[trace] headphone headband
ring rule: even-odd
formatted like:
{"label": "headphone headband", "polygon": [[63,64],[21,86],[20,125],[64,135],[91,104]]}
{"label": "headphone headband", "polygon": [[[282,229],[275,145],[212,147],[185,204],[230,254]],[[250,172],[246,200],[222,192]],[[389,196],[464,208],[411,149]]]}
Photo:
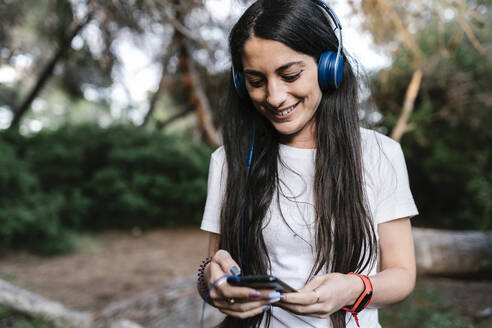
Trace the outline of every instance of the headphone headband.
{"label": "headphone headband", "polygon": [[327,3],[322,0],[314,0],[314,2],[315,2],[325,10],[331,18],[335,25],[335,26],[341,30],[342,28],[341,24],[336,14],[335,13]]}

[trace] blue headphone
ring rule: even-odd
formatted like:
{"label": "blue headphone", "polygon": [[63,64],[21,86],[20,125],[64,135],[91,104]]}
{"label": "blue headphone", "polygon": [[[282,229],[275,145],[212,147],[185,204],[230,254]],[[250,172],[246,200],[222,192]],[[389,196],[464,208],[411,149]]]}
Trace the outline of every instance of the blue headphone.
{"label": "blue headphone", "polygon": [[[335,27],[334,32],[338,31],[338,47],[337,52],[329,51],[323,53],[320,57],[318,64],[318,79],[321,90],[324,91],[331,89],[337,89],[341,84],[343,76],[343,69],[344,61],[341,55],[343,48],[342,27],[338,18],[333,10],[322,0],[314,0],[318,6],[322,8],[327,17],[331,19]],[[241,98],[246,99],[249,97],[244,76],[244,75],[241,71],[236,72],[233,64],[232,66],[233,82],[236,90]]]}

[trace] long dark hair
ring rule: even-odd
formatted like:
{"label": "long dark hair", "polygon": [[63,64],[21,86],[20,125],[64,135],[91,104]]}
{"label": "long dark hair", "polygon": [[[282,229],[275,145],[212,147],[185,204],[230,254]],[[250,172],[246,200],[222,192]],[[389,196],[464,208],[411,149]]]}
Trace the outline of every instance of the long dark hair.
{"label": "long dark hair", "polygon": [[[312,269],[311,277],[325,268],[331,272],[360,272],[374,264],[377,250],[375,232],[365,197],[358,110],[358,82],[347,56],[343,53],[345,59],[343,81],[338,89],[324,92],[314,118],[316,122],[315,126],[316,150],[314,189],[315,197],[316,247],[315,264]],[[230,252],[231,256],[239,263],[241,254],[241,237],[244,241],[242,264],[242,274],[267,274],[271,265],[262,232],[266,215],[279,184],[277,169],[279,157],[279,134],[268,120],[258,113],[249,99],[241,99],[234,89],[231,77],[224,118],[223,139],[225,149],[228,175],[226,191],[221,214],[221,232],[220,247]],[[322,53],[328,50],[336,51],[338,44],[337,38],[321,8],[313,0],[259,0],[249,7],[232,29],[229,38],[232,63],[237,71],[242,70],[242,58],[245,42],[254,35],[261,38],[279,41],[294,50],[311,56],[317,61]],[[252,166],[247,177],[247,163],[254,123],[256,126],[256,136]],[[330,316],[334,328],[345,327],[345,311],[339,311]],[[262,319],[261,315],[246,320],[245,327],[257,327]],[[239,320],[229,317],[223,323],[223,327],[240,327]],[[241,227],[241,218],[244,210],[244,228]]]}

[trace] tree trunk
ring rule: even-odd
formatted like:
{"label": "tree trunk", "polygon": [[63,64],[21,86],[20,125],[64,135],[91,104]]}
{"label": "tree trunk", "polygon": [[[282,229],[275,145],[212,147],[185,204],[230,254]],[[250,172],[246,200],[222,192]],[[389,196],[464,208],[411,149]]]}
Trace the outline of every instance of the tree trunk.
{"label": "tree trunk", "polygon": [[185,16],[184,10],[183,6],[179,6],[179,1],[175,1],[177,9],[175,18],[168,17],[181,41],[179,51],[179,69],[182,75],[182,82],[192,104],[198,117],[198,122],[202,131],[205,140],[211,147],[216,148],[221,145],[219,135],[212,123],[210,105],[207,97],[200,82],[199,76],[195,69],[192,57],[192,53],[188,45],[188,40],[195,40],[196,38],[185,27],[181,22]]}
{"label": "tree trunk", "polygon": [[471,231],[454,231],[420,228],[413,228],[413,232],[415,243],[417,270],[420,275],[428,275],[457,276],[469,277],[478,276],[491,278],[492,274],[492,231],[483,232]]}
{"label": "tree trunk", "polygon": [[25,99],[19,107],[15,109],[13,119],[8,129],[17,128],[21,119],[29,109],[32,103],[46,84],[46,83],[53,75],[55,67],[66,54],[71,45],[73,39],[88,23],[91,20],[95,10],[92,8],[82,21],[76,25],[68,36],[61,40],[59,47],[57,51],[42,71],[36,83]]}
{"label": "tree trunk", "polygon": [[179,65],[183,76],[182,78],[183,84],[195,109],[198,119],[198,120],[206,141],[211,147],[216,148],[221,144],[218,132],[213,125],[211,115],[210,104],[201,84],[199,77],[195,69],[190,50],[185,41],[181,48]]}

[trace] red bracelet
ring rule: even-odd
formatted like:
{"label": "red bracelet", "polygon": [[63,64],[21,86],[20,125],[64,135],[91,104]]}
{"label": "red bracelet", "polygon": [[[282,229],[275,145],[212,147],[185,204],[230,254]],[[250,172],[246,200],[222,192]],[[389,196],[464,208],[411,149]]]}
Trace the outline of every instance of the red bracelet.
{"label": "red bracelet", "polygon": [[355,320],[358,327],[360,327],[357,314],[362,311],[369,303],[372,297],[373,293],[373,287],[370,278],[367,276],[351,272],[347,274],[353,274],[358,276],[362,280],[364,285],[364,289],[360,296],[357,299],[353,305],[344,307],[342,309],[348,312],[351,312]]}
{"label": "red bracelet", "polygon": [[207,265],[212,261],[212,257],[208,257],[204,260],[203,260],[198,270],[198,281],[199,285],[202,290],[207,291],[208,289],[208,287],[205,281],[204,276],[204,271]]}

